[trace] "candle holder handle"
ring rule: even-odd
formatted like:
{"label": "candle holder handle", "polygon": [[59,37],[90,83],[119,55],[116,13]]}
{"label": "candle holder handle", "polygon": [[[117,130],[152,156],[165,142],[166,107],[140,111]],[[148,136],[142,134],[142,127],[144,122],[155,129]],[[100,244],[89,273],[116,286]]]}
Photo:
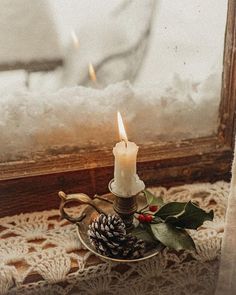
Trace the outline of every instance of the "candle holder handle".
{"label": "candle holder handle", "polygon": [[94,201],[87,195],[83,193],[72,194],[68,194],[68,196],[65,192],[61,191],[58,194],[61,200],[60,206],[59,208],[62,220],[64,218],[68,220],[69,222],[73,223],[77,223],[82,221],[86,216],[85,212],[76,217],[74,217],[68,214],[65,210],[65,206],[69,204],[69,203],[76,202],[80,204],[81,205],[87,205],[92,206],[99,214],[103,214],[102,213],[106,215],[106,213],[95,205]]}

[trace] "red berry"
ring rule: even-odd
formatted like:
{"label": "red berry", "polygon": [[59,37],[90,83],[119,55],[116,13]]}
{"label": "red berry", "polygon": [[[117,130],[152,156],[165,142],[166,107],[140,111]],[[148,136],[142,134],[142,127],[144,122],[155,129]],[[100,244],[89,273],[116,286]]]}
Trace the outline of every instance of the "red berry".
{"label": "red berry", "polygon": [[151,215],[145,215],[145,221],[150,223],[153,219],[153,216]]}
{"label": "red berry", "polygon": [[158,210],[158,206],[154,205],[150,205],[152,206],[149,206],[149,210],[152,212],[156,212]]}
{"label": "red berry", "polygon": [[141,222],[145,222],[146,220],[145,215],[141,214],[138,216],[138,220]]}

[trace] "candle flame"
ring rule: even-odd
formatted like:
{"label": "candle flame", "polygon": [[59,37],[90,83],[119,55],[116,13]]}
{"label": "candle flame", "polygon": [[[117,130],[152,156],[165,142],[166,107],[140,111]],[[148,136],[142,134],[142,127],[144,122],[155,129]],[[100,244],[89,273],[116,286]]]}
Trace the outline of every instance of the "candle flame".
{"label": "candle flame", "polygon": [[89,65],[89,73],[90,79],[94,82],[96,82],[97,79],[95,71],[93,66],[90,62]]}
{"label": "candle flame", "polygon": [[71,31],[71,36],[74,43],[74,46],[77,48],[79,48],[79,41],[77,36],[74,30]]}
{"label": "candle flame", "polygon": [[120,113],[118,110],[117,114],[118,126],[120,139],[125,141],[127,144],[128,140],[127,135],[125,129],[121,114]]}

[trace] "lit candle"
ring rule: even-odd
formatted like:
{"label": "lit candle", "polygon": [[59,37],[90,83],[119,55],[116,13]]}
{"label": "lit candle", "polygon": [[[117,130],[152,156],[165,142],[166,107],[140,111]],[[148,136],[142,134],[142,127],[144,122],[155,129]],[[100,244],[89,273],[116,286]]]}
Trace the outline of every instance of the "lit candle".
{"label": "lit candle", "polygon": [[72,30],[71,33],[71,42],[69,45],[68,51],[66,52],[64,65],[63,68],[63,73],[62,80],[61,82],[63,86],[73,86],[77,85],[80,78],[81,73],[80,70],[80,63],[79,65],[80,59],[79,57],[80,53],[80,46],[78,38],[74,30]]}
{"label": "lit candle", "polygon": [[113,148],[113,153],[115,157],[114,181],[111,185],[112,191],[120,196],[126,197],[130,197],[137,194],[139,192],[144,189],[145,186],[143,181],[140,180],[136,172],[136,161],[138,149],[138,146],[133,142],[128,141],[122,118],[119,112],[117,114],[119,133],[121,141]]}
{"label": "lit candle", "polygon": [[71,31],[71,35],[73,42],[74,48],[76,49],[76,53],[79,48],[79,41],[77,36],[74,30]]}
{"label": "lit candle", "polygon": [[95,71],[93,66],[90,62],[89,64],[89,68],[88,66],[89,75],[92,82],[93,81],[95,84],[97,80],[97,79]]}
{"label": "lit candle", "polygon": [[101,88],[97,80],[97,76],[94,68],[92,64],[93,63],[89,63],[88,69],[89,77],[92,83],[91,84],[93,88],[97,88],[97,89]]}

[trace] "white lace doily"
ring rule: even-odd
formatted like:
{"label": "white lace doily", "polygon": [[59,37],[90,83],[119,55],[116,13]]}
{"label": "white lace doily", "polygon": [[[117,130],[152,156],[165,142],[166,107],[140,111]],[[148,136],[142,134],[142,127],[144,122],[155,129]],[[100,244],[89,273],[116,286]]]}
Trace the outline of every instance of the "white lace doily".
{"label": "white lace doily", "polygon": [[58,210],[53,210],[0,218],[0,294],[50,294],[56,295],[75,294],[91,294],[110,295],[129,294],[133,295],[158,294],[162,295],[175,294],[187,295],[192,294],[201,295],[205,294],[209,295],[214,293],[217,277],[221,242],[224,224],[224,218],[229,190],[229,184],[225,182],[218,182],[213,184],[197,184],[174,187],[167,190],[163,188],[152,188],[153,193],[162,194],[166,202],[175,200],[182,201],[193,200],[206,210],[214,209],[215,215],[214,222],[207,222],[197,231],[190,231],[198,249],[195,253],[184,251],[178,253],[165,249],[155,257],[139,263],[121,264],[110,263],[102,261],[83,248],[76,234],[76,226],[69,224],[64,220],[60,221]]}

